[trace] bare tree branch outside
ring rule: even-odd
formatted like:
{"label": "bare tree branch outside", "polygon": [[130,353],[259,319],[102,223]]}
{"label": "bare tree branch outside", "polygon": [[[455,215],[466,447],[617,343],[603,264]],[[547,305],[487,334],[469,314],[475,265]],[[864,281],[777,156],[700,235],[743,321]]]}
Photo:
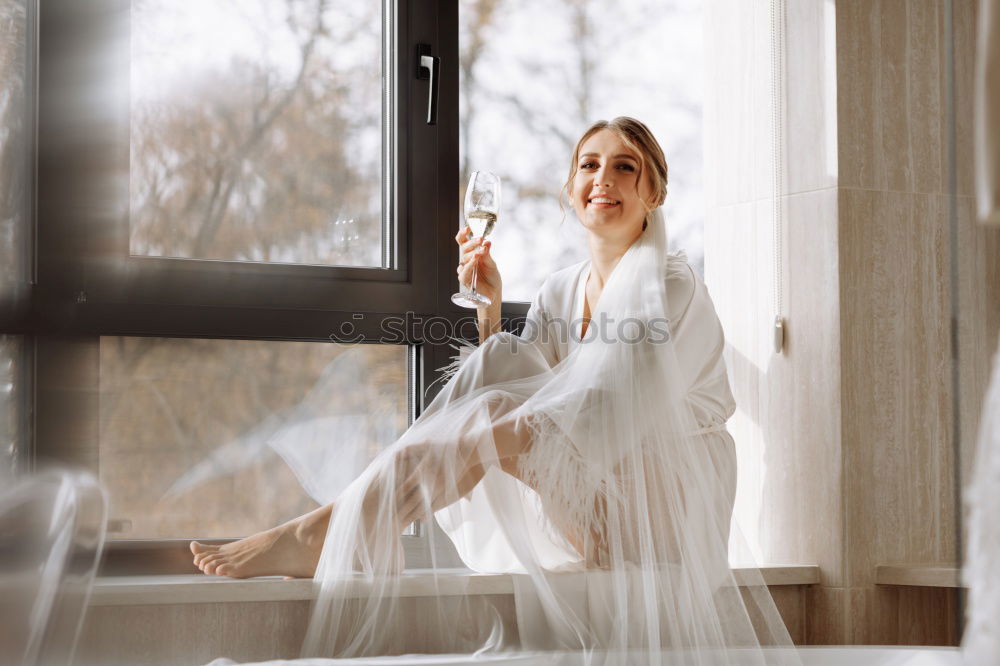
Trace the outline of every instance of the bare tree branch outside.
{"label": "bare tree branch outside", "polygon": [[696,270],[702,271],[702,229],[704,218],[702,191],[701,96],[702,19],[700,2],[689,0],[628,2],[612,8],[590,0],[562,0],[538,4],[527,0],[464,0],[460,3],[461,95],[461,198],[471,170],[490,170],[503,179],[504,206],[494,234],[493,253],[504,280],[504,300],[530,301],[548,273],[587,257],[585,239],[568,206],[560,210],[558,195],[568,175],[572,146],[582,131],[594,121],[625,114],[637,117],[651,127],[664,147],[670,169],[670,187],[665,209],[674,248],[684,248]]}
{"label": "bare tree branch outside", "polygon": [[[132,22],[130,248],[137,255],[238,261],[380,266],[381,236],[381,4],[338,0],[134,0]],[[507,300],[530,300],[547,274],[586,256],[585,240],[568,207],[561,211],[557,197],[567,176],[573,141],[595,119],[631,114],[649,124],[663,144],[671,170],[666,212],[675,247],[684,247],[697,267],[701,264],[701,175],[700,6],[693,0],[639,0],[614,8],[587,0],[460,0],[461,182],[455,192],[461,198],[471,169],[491,170],[503,179],[504,206],[494,238]],[[295,406],[309,399],[331,418],[349,414],[374,416],[367,457],[395,439],[406,426],[406,349],[402,346],[106,337],[101,342],[101,479],[111,490],[117,537],[241,536],[301,514],[312,502],[266,439],[290,424]],[[10,67],[7,49],[0,66]]]}

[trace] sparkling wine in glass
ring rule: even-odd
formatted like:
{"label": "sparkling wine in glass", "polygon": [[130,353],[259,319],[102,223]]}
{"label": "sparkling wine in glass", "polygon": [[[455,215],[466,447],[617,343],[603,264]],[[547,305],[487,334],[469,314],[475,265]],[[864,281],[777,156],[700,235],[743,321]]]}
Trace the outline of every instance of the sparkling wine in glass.
{"label": "sparkling wine in glass", "polygon": [[[493,230],[497,222],[499,213],[501,188],[499,177],[489,172],[474,171],[471,175],[466,192],[464,207],[465,223],[472,230],[469,239],[480,238],[486,239]],[[468,291],[463,284],[460,291],[452,295],[452,302],[463,307],[474,308],[491,305],[492,300],[476,291],[477,272],[478,262],[473,267],[472,281]]]}

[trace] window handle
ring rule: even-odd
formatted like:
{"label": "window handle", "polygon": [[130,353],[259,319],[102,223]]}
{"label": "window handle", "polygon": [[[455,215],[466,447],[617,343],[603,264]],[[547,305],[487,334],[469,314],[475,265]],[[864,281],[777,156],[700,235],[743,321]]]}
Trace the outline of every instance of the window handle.
{"label": "window handle", "polygon": [[417,49],[418,62],[417,67],[417,80],[429,80],[427,125],[437,125],[439,86],[439,77],[440,57],[430,55],[431,47],[426,44],[418,44]]}

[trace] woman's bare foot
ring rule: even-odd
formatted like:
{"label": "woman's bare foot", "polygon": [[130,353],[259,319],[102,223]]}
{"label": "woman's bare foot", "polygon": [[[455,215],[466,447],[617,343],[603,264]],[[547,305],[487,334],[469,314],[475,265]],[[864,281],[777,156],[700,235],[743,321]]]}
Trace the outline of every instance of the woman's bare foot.
{"label": "woman's bare foot", "polygon": [[[240,578],[275,575],[310,578],[315,574],[334,507],[331,503],[274,528],[222,546],[207,545],[194,541],[190,543],[195,565],[205,573]],[[365,490],[364,500],[361,507],[361,526],[354,558],[354,569],[360,571],[374,570],[392,575],[402,572],[405,567],[405,556],[399,534],[411,520],[423,517],[424,510],[411,515],[412,510],[426,509],[421,502],[412,508],[407,501],[413,490],[404,484],[398,488],[388,485],[398,478],[406,479],[415,475],[428,447],[408,447],[387,462],[385,469],[397,474],[378,474]],[[395,535],[387,535],[384,528],[385,522],[381,512],[386,500],[393,502]],[[480,472],[471,485],[483,476]]]}
{"label": "woman's bare foot", "polygon": [[194,564],[205,573],[238,578],[277,575],[292,577],[311,578],[314,574],[322,549],[331,510],[331,506],[326,506],[274,528],[222,546],[206,545],[192,540],[190,547],[194,557]]}

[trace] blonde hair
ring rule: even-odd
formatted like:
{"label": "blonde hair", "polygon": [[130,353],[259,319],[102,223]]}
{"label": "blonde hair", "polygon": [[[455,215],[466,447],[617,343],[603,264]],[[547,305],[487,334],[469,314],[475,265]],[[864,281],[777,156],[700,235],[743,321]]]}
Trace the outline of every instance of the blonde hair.
{"label": "blonde hair", "polygon": [[572,182],[578,168],[579,149],[586,140],[601,130],[608,130],[617,135],[623,143],[639,155],[640,161],[636,182],[637,191],[643,174],[647,172],[647,165],[654,196],[654,204],[650,207],[646,201],[642,202],[648,211],[643,226],[644,231],[654,210],[664,203],[667,195],[668,177],[668,167],[662,148],[647,126],[640,121],[630,117],[620,116],[609,121],[600,120],[592,124],[583,134],[577,142],[573,152],[568,178],[560,192],[560,208],[563,209],[562,194],[572,195]]}

